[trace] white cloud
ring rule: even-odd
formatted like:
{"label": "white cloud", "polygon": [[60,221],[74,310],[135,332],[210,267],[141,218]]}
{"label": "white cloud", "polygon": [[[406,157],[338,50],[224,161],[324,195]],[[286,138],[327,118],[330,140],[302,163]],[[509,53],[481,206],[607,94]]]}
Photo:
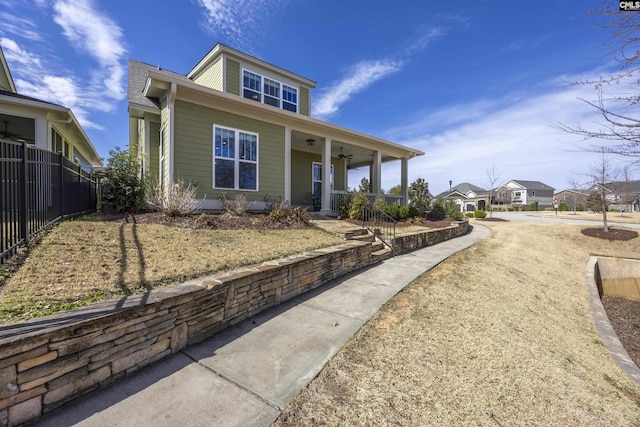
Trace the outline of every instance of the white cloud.
{"label": "white cloud", "polygon": [[280,9],[280,4],[287,0],[194,0],[204,11],[204,28],[210,33],[222,38],[233,47],[251,54],[255,49],[255,42],[260,38],[264,38],[265,25]]}
{"label": "white cloud", "polygon": [[[393,141],[424,151],[426,155],[410,160],[409,165],[409,179],[413,182],[418,176],[426,179],[433,193],[438,193],[448,188],[448,180],[453,180],[454,184],[468,182],[483,187],[487,187],[486,170],[493,165],[502,172],[501,180],[517,179],[541,181],[558,189],[566,188],[569,180],[579,178],[588,168],[593,154],[579,148],[580,138],[561,131],[556,127],[559,123],[571,125],[578,123],[588,126],[600,120],[597,112],[577,98],[592,99],[597,95],[591,86],[569,86],[560,79],[537,86],[528,93],[514,93],[507,97],[496,99],[471,100],[467,103],[445,106],[441,109],[413,117],[405,125],[406,131],[402,132],[402,126],[388,130],[385,135],[397,135]],[[387,189],[399,183],[399,164],[385,165],[382,187]],[[563,81],[580,81],[586,76],[565,76]]]}
{"label": "white cloud", "polygon": [[381,59],[362,61],[353,65],[342,80],[335,82],[325,89],[319,91],[313,112],[313,116],[320,119],[326,119],[336,113],[342,104],[346,103],[356,94],[363,91],[376,82],[388,76],[401,70],[409,61],[411,57],[427,48],[431,43],[444,35],[445,31],[439,28],[428,28],[421,30],[419,35],[405,45],[400,56],[392,59]]}
{"label": "white cloud", "polygon": [[64,35],[68,38],[71,44],[83,52],[95,58],[100,65],[100,71],[96,71],[95,79],[101,83],[105,89],[104,95],[120,101],[125,97],[124,82],[125,72],[124,57],[126,50],[122,40],[123,36],[121,28],[107,16],[96,9],[91,0],[60,0],[53,5],[55,13],[53,20],[62,27]]}
{"label": "white cloud", "polygon": [[0,34],[9,35],[16,35],[31,41],[41,41],[42,38],[38,31],[37,25],[33,21],[5,12],[0,12],[0,21],[2,21],[2,25],[0,28]]}
{"label": "white cloud", "polygon": [[354,95],[362,91],[377,81],[401,69],[401,63],[396,61],[374,60],[376,61],[364,61],[355,65],[350,72],[348,77],[330,87],[324,91],[320,92],[319,98],[316,102],[313,114],[315,117],[322,118],[328,117],[338,111],[340,105],[346,102]]}

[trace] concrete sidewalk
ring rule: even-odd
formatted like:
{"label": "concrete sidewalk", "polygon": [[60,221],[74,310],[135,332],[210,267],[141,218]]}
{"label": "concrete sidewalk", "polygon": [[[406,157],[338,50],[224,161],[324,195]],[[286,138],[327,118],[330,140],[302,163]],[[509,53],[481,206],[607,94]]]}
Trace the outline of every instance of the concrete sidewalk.
{"label": "concrete sidewalk", "polygon": [[85,399],[42,418],[32,425],[45,426],[174,426],[179,425],[202,426],[268,426],[277,418],[281,411],[320,371],[325,365],[380,307],[409,283],[453,254],[489,237],[489,229],[476,224],[467,235],[390,259],[378,265],[350,274],[227,329],[201,343],[185,348],[180,352],[154,364],[112,386],[93,393]]}

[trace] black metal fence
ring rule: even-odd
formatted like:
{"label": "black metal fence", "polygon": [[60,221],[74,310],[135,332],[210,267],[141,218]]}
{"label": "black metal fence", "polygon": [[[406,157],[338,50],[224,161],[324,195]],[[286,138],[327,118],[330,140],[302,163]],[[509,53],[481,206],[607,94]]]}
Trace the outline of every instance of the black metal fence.
{"label": "black metal fence", "polygon": [[67,159],[61,154],[29,146],[24,142],[0,140],[0,264],[13,254],[19,246],[28,242],[29,238],[47,226],[65,217],[74,216],[95,211],[97,206],[98,188],[98,181],[93,175]]}
{"label": "black metal fence", "polygon": [[375,237],[381,241],[392,250],[392,255],[395,256],[395,251],[394,247],[396,232],[396,225],[397,221],[384,212],[375,207],[369,200],[368,202],[363,205],[362,212],[362,226],[372,233]]}

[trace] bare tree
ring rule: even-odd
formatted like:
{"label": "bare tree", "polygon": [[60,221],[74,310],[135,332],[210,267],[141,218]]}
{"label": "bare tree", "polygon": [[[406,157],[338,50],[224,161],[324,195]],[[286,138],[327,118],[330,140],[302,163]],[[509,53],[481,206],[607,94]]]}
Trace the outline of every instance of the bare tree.
{"label": "bare tree", "polygon": [[487,169],[486,172],[487,181],[489,185],[489,204],[490,218],[492,218],[493,204],[493,195],[495,188],[494,188],[496,183],[500,178],[501,172],[496,171],[495,165],[492,165],[491,168]]}
{"label": "bare tree", "polygon": [[607,197],[610,190],[605,186],[609,183],[615,181],[617,174],[610,160],[607,156],[607,153],[603,148],[600,159],[593,163],[590,167],[586,175],[598,195],[597,201],[601,206],[603,217],[603,231],[608,232],[609,231],[607,219],[607,213],[609,202]]}
{"label": "bare tree", "polygon": [[632,183],[632,179],[630,169],[628,165],[622,168],[619,175],[619,180],[615,182],[611,188],[615,195],[615,199],[617,204],[620,209],[620,215],[622,216],[629,205],[633,198]]}
{"label": "bare tree", "polygon": [[584,184],[579,181],[575,179],[572,179],[567,181],[571,187],[570,192],[570,200],[572,204],[571,209],[574,215],[578,214],[577,213],[577,206],[579,199],[582,204],[586,201],[586,197],[583,192]]}
{"label": "bare tree", "polygon": [[[610,76],[588,81],[573,82],[572,85],[594,85],[597,91],[597,99],[593,101],[580,99],[595,110],[602,116],[602,121],[593,128],[587,128],[577,125],[560,124],[559,128],[567,132],[581,136],[586,140],[594,140],[601,141],[585,148],[592,151],[609,153],[624,156],[633,164],[640,164],[640,97],[639,92],[640,81],[637,77],[640,72],[640,13],[632,13],[619,10],[619,1],[604,1],[599,9],[590,12],[604,16],[605,22],[601,27],[612,34],[608,44],[608,54],[615,56],[620,65],[618,72]],[[616,89],[608,94],[609,88]]]}

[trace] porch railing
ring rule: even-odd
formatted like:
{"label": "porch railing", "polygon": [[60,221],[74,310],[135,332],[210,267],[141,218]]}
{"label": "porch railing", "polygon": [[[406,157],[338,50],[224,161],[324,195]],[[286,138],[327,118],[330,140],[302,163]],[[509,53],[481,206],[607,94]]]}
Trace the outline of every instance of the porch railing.
{"label": "porch railing", "polygon": [[368,202],[363,206],[362,213],[362,226],[373,234],[378,239],[384,243],[388,247],[392,250],[392,255],[395,255],[394,245],[396,233],[396,221],[384,212],[378,209],[370,202]]}
{"label": "porch railing", "polygon": [[[341,205],[347,205],[349,202],[352,193],[347,191],[333,190],[332,189],[330,199],[330,209],[335,212],[338,212]],[[403,200],[403,196],[383,194],[382,196],[387,204],[394,204],[392,203],[402,204]],[[374,203],[374,202],[378,195],[371,193],[367,193],[367,197],[370,203]]]}

